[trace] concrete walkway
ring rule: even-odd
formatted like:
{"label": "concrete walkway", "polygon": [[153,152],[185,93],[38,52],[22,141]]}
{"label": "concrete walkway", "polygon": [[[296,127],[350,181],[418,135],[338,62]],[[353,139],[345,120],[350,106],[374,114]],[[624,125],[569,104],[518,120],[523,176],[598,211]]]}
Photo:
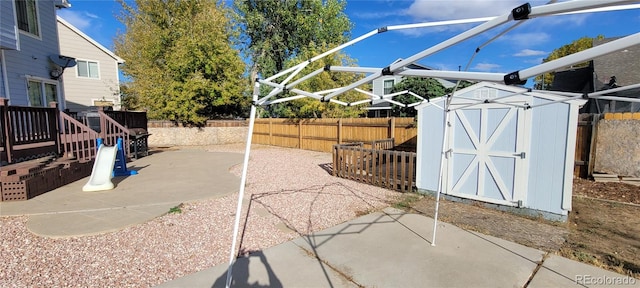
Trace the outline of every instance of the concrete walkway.
{"label": "concrete walkway", "polygon": [[[186,202],[227,195],[238,191],[240,178],[229,173],[229,168],[242,162],[243,155],[236,153],[219,153],[188,149],[156,153],[127,164],[129,169],[138,171],[137,175],[113,178],[116,189],[106,191],[82,192],[82,186],[88,182],[88,177],[26,201],[0,202],[0,216],[19,215],[29,215],[28,229],[38,235],[50,237],[64,237],[76,235],[88,235],[118,230],[136,224],[143,223],[166,213],[172,208]],[[209,182],[199,180],[215,177],[216,184],[213,188]],[[112,213],[115,209],[119,213]],[[177,181],[165,181],[173,179]]]}
{"label": "concrete walkway", "polygon": [[[291,241],[238,259],[233,268],[233,287],[614,287],[616,283],[626,284],[618,287],[640,287],[640,280],[611,272],[497,238],[464,230],[452,225],[444,223],[438,225],[436,246],[431,246],[433,219],[389,208],[382,212],[376,212],[314,234]],[[225,287],[228,264],[224,264],[157,286],[162,287]]]}

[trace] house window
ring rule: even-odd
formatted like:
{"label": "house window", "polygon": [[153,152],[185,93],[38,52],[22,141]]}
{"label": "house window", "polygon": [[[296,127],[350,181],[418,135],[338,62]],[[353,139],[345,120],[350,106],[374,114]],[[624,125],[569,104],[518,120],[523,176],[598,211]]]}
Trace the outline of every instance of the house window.
{"label": "house window", "polygon": [[78,77],[91,78],[98,79],[99,77],[99,73],[98,62],[93,61],[77,60],[77,73]]}
{"label": "house window", "polygon": [[43,107],[48,107],[48,103],[53,102],[58,102],[57,84],[34,79],[30,79],[28,82],[28,90],[29,100],[30,106]]}
{"label": "house window", "polygon": [[394,80],[392,79],[388,79],[390,80],[384,80],[383,85],[384,90],[383,93],[385,95],[390,94],[392,90],[394,85]]}
{"label": "house window", "polygon": [[17,17],[18,27],[21,31],[24,31],[34,35],[39,36],[38,14],[37,11],[37,0],[16,0],[15,5]]}

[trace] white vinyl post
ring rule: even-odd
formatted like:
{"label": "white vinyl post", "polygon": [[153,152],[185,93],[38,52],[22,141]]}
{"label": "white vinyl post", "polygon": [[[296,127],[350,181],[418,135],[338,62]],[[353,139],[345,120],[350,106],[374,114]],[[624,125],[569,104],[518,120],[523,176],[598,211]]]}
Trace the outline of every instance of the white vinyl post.
{"label": "white vinyl post", "polygon": [[242,174],[241,178],[238,198],[235,218],[233,232],[232,243],[230,251],[226,282],[226,288],[230,287],[232,279],[232,270],[236,257],[236,244],[240,221],[245,188],[246,184],[247,173],[252,139],[252,135],[255,121],[256,107],[256,101],[258,100],[258,96],[260,84],[256,81],[254,88],[253,101],[250,112],[250,120],[244,155]]}

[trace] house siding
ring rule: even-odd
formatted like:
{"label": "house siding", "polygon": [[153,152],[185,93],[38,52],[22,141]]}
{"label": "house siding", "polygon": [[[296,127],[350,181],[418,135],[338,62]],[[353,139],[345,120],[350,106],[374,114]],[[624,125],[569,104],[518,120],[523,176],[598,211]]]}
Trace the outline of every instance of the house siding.
{"label": "house siding", "polygon": [[118,69],[118,64],[117,60],[95,45],[62,23],[58,22],[58,31],[60,39],[60,44],[61,54],[66,56],[73,57],[79,60],[98,62],[99,72],[99,79],[78,77],[77,67],[68,68],[63,75],[64,83],[65,95],[67,103],[67,108],[71,111],[81,111],[94,104],[93,100],[102,100],[113,101],[116,106],[120,104]]}
{"label": "house siding", "polygon": [[384,95],[384,82],[385,80],[394,79],[394,85],[395,85],[401,82],[403,78],[401,77],[403,76],[383,76],[373,81],[373,93],[380,96]]}
{"label": "house siding", "polygon": [[[50,55],[59,54],[55,7],[53,1],[37,1],[40,33],[39,38],[19,32],[20,50],[4,50],[5,61],[7,78],[9,85],[9,96],[11,105],[16,105],[25,106],[29,105],[27,90],[27,77],[33,77],[43,79],[50,79],[49,71],[53,68],[53,64],[49,60]],[[62,91],[59,88],[59,101],[64,100]],[[12,1],[0,1],[1,2],[14,2]],[[58,80],[58,85],[60,88],[60,83]]]}
{"label": "house siding", "polygon": [[8,95],[6,95],[6,88],[4,78],[5,80],[4,73],[4,63],[3,65],[4,57],[3,58],[4,53],[3,50],[0,50],[0,98],[8,98]]}
{"label": "house siding", "polygon": [[0,15],[1,13],[0,22],[0,49],[11,49],[13,50],[18,49],[18,35],[17,28],[15,22],[15,17],[13,5],[14,1],[0,1]]}

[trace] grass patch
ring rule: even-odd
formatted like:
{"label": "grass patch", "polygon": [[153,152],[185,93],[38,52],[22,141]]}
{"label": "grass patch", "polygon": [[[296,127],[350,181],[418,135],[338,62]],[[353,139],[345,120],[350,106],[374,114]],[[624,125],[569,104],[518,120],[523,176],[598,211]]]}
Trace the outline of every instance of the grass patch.
{"label": "grass patch", "polygon": [[398,200],[398,201],[391,206],[397,209],[406,210],[411,209],[414,202],[418,201],[418,200],[422,197],[414,193],[406,193],[408,194],[403,194]]}
{"label": "grass patch", "polygon": [[178,205],[169,209],[168,214],[179,214],[183,212],[181,208],[182,206],[182,204],[181,204],[179,205]]}

